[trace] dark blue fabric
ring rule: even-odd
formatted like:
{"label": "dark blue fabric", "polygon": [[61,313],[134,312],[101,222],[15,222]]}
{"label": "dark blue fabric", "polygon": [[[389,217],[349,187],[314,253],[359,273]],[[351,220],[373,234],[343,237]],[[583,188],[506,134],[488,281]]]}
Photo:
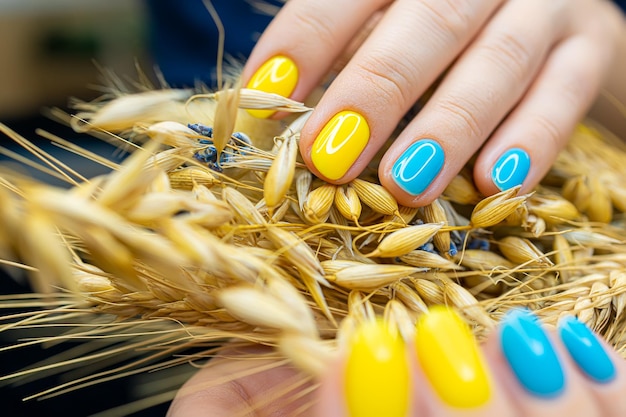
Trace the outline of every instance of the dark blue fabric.
{"label": "dark blue fabric", "polygon": [[[174,86],[190,86],[199,81],[214,87],[215,81],[215,68],[217,55],[218,37],[217,27],[201,0],[146,0],[148,6],[150,23],[150,42],[153,56],[168,82]],[[213,0],[212,2],[220,17],[225,29],[225,50],[227,54],[242,61],[249,55],[257,39],[269,23],[272,17],[258,12],[245,0]],[[278,5],[282,3],[276,1],[263,0],[268,3]]]}

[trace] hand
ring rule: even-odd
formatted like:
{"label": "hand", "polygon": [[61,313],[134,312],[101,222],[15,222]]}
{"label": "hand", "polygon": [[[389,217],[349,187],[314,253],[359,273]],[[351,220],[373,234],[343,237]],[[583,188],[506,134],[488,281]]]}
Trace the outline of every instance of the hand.
{"label": "hand", "polygon": [[[230,350],[213,359],[190,379],[179,391],[168,412],[167,417],[177,417],[236,416],[273,417],[298,415],[304,417],[311,415],[309,407],[312,402],[312,395],[309,391],[311,386],[310,378],[276,358],[268,349],[247,349]],[[305,410],[300,414],[296,414],[296,410]]]}
{"label": "hand", "polygon": [[530,313],[516,312],[507,315],[499,327],[480,348],[457,315],[438,308],[419,319],[416,340],[405,345],[398,336],[379,323],[363,326],[352,335],[350,348],[335,364],[331,364],[314,397],[310,392],[313,386],[294,370],[275,359],[254,359],[236,352],[228,359],[216,359],[184,385],[172,405],[167,417],[223,416],[246,415],[254,416],[353,417],[384,416],[388,417],[465,416],[542,416],[565,415],[569,417],[622,416],[626,414],[626,362],[578,321],[570,317],[562,320],[557,331],[545,330]]}
{"label": "hand", "polygon": [[[344,50],[357,43],[356,52],[325,93],[302,131],[300,149],[306,163],[315,174],[333,183],[345,183],[358,176],[390,136],[402,117],[437,78],[446,73],[431,99],[388,148],[379,166],[380,181],[402,204],[412,206],[426,205],[434,200],[474,154],[478,153],[473,174],[476,185],[486,196],[523,183],[521,193],[533,188],[547,172],[575,126],[594,100],[610,67],[625,27],[622,14],[610,2],[601,0],[451,0],[362,0],[291,0],[282,9],[264,33],[247,62],[243,76],[249,87],[280,93],[302,101],[331,69]],[[357,36],[365,25],[372,29],[368,36]]]}

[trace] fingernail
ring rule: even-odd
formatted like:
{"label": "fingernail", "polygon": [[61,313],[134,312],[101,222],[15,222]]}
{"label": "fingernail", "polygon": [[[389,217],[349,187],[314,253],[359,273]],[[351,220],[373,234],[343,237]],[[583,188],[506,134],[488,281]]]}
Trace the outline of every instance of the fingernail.
{"label": "fingernail", "polygon": [[537,318],[530,311],[520,309],[508,312],[503,321],[500,336],[503,352],[515,375],[523,387],[532,394],[542,397],[555,397],[563,392],[565,385],[565,377],[559,360],[545,332],[542,328]]}
{"label": "fingernail", "polygon": [[418,320],[416,336],[416,348],[419,361],[424,372],[434,389],[444,402],[454,407],[465,408],[473,408],[484,404],[489,400],[491,393],[491,388],[484,361],[470,329],[454,311],[442,306],[434,306]]}
{"label": "fingernail", "polygon": [[325,177],[332,180],[342,178],[359,156],[369,141],[370,133],[368,124],[364,117],[353,111],[341,111],[331,118],[318,135],[313,144],[311,154],[312,161],[317,170]]}
{"label": "fingernail", "polygon": [[583,323],[573,316],[568,316],[560,320],[559,325],[559,335],[569,353],[581,370],[596,382],[605,383],[612,381],[616,375],[616,371],[615,367],[607,353],[598,340],[595,334]]}
{"label": "fingernail", "polygon": [[[295,88],[298,80],[298,70],[293,60],[287,57],[278,55],[272,58],[267,61],[256,71],[247,84],[247,88],[271,93],[278,94],[284,97],[289,97]],[[272,110],[248,110],[248,113],[259,118],[267,118],[276,112]]]}
{"label": "fingernail", "polygon": [[381,320],[362,323],[355,331],[350,340],[350,353],[348,358],[345,379],[345,391],[347,407],[351,417],[377,417],[381,416],[396,417],[407,417],[409,407],[409,367],[405,345],[398,332],[391,329]]}
{"label": "fingernail", "polygon": [[502,191],[509,189],[522,184],[528,174],[530,167],[530,158],[527,152],[519,148],[512,148],[502,154],[495,164],[492,170],[492,180],[498,189]]}
{"label": "fingernail", "polygon": [[409,194],[416,196],[422,193],[432,182],[442,169],[444,161],[444,152],[441,146],[433,140],[429,139],[423,139],[414,143],[408,148],[403,153],[395,162],[392,169],[392,176],[397,185]]}

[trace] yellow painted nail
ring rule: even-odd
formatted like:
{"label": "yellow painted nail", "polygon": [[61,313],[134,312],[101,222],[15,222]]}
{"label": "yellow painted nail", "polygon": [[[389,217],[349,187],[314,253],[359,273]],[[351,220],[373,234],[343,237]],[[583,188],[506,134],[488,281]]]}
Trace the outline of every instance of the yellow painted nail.
{"label": "yellow painted nail", "polygon": [[490,383],[485,364],[471,330],[454,311],[443,306],[434,306],[417,321],[416,346],[418,359],[424,372],[434,389],[445,403],[454,407],[469,408],[481,406],[489,400],[491,393]]}
{"label": "yellow painted nail", "polygon": [[409,407],[409,367],[405,345],[399,333],[390,329],[382,320],[365,322],[357,328],[350,338],[350,352],[347,362],[345,377],[345,398],[350,417],[407,417]]}
{"label": "yellow painted nail", "polygon": [[341,178],[354,163],[368,143],[370,135],[370,129],[364,117],[353,111],[342,111],[331,118],[321,131],[312,146],[311,157],[313,164],[324,177],[333,180]]}
{"label": "yellow painted nail", "polygon": [[[278,55],[265,62],[255,73],[247,84],[247,88],[258,90],[270,93],[278,94],[284,97],[289,97],[295,88],[298,80],[298,70],[294,61],[287,57]],[[268,118],[276,111],[268,110],[247,110],[252,116],[260,118]]]}

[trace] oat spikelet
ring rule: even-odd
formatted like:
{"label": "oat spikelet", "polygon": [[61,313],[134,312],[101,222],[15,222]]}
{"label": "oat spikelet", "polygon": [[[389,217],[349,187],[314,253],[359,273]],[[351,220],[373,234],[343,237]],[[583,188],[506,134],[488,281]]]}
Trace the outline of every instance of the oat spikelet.
{"label": "oat spikelet", "polygon": [[233,286],[221,290],[218,296],[218,300],[230,314],[237,318],[250,324],[280,330],[286,332],[298,334],[307,328],[306,323],[302,323],[301,318],[292,312],[288,307],[275,297],[265,292],[253,287],[245,286]]}
{"label": "oat spikelet", "polygon": [[527,196],[516,196],[520,187],[518,186],[501,192],[486,198],[476,205],[473,210],[470,219],[471,224],[475,228],[486,228],[497,224],[501,222],[518,209],[526,200]]}
{"label": "oat spikelet", "polygon": [[412,266],[445,270],[462,270],[463,267],[435,253],[422,250],[414,250],[404,255],[400,256],[400,260],[405,263]]}
{"label": "oat spikelet", "polygon": [[585,212],[590,203],[592,196],[591,191],[587,183],[588,179],[586,176],[580,175],[569,179],[565,182],[562,188],[562,193],[563,197],[572,202],[580,212]]}
{"label": "oat spikelet", "polygon": [[362,211],[361,202],[356,192],[352,186],[349,185],[345,186],[340,186],[336,187],[336,191],[334,201],[335,206],[342,216],[357,223]]}
{"label": "oat spikelet", "polygon": [[298,334],[287,333],[280,336],[278,343],[278,350],[282,353],[298,368],[305,371],[309,375],[320,378],[328,372],[328,364],[333,362],[337,359],[335,353],[328,344],[324,344],[322,341]]}
{"label": "oat spikelet", "polygon": [[605,223],[610,223],[613,216],[613,208],[610,195],[607,189],[598,177],[594,176],[590,178],[589,185],[591,197],[585,212],[591,221]]}
{"label": "oat spikelet", "polygon": [[309,193],[303,206],[303,214],[306,221],[313,224],[317,224],[325,222],[328,218],[335,196],[337,186],[330,184],[324,184]]}
{"label": "oat spikelet", "polygon": [[140,196],[146,188],[158,174],[158,170],[153,168],[146,169],[147,163],[149,159],[160,145],[158,142],[150,142],[144,147],[136,151],[125,160],[120,170],[108,176],[106,181],[102,186],[98,199],[99,204],[112,208],[120,208],[127,207],[133,204],[134,200]]}
{"label": "oat spikelet", "polygon": [[396,296],[406,307],[412,311],[420,314],[428,312],[428,308],[426,304],[419,295],[406,284],[402,282],[399,282],[395,284],[394,283],[393,287]]}
{"label": "oat spikelet", "polygon": [[479,202],[481,198],[473,183],[464,176],[460,174],[453,178],[450,184],[446,188],[443,193],[443,195],[453,202],[464,205],[473,205]]}
{"label": "oat spikelet", "polygon": [[412,281],[418,294],[428,305],[432,305],[445,304],[445,299],[443,293],[443,288],[437,283],[427,279],[419,278]]}
{"label": "oat spikelet", "polygon": [[398,208],[398,212],[392,215],[386,215],[384,219],[385,222],[394,223],[399,223],[405,225],[411,224],[411,223],[419,211],[419,207],[410,207],[399,205]]}
{"label": "oat spikelet", "polygon": [[311,278],[325,286],[330,286],[324,275],[324,271],[317,257],[311,248],[307,245],[305,241],[292,232],[284,230],[276,226],[272,226],[267,228],[264,233],[272,242],[278,250],[282,250],[283,255],[290,261],[292,265],[296,266],[301,274]]}
{"label": "oat spikelet", "polygon": [[580,245],[592,248],[598,248],[609,247],[612,245],[619,245],[623,243],[623,240],[619,240],[602,233],[584,229],[573,230],[564,232],[563,235],[567,240],[569,242],[573,244]]}
{"label": "oat spikelet", "polygon": [[213,131],[213,143],[217,151],[218,157],[225,148],[230,139],[235,127],[237,116],[240,97],[240,90],[239,86],[240,80],[232,89],[228,88],[219,92],[215,97],[217,101],[217,105],[215,109],[215,113]]}
{"label": "oat spikelet", "polygon": [[537,194],[530,197],[528,201],[528,208],[530,213],[534,214],[543,219],[550,225],[560,224],[569,220],[575,220],[580,217],[580,213],[572,203],[562,197],[555,195],[539,195]]}
{"label": "oat spikelet", "polygon": [[[311,111],[312,109],[299,102],[290,99],[277,94],[269,93],[258,90],[242,88],[237,92],[240,96],[238,103],[239,108],[254,110],[271,110],[289,112],[294,112],[298,113]],[[221,91],[215,95],[218,96],[225,92]]]}
{"label": "oat spikelet", "polygon": [[415,334],[415,319],[409,312],[402,302],[392,299],[385,305],[384,316],[384,320],[391,329],[397,329],[405,340],[412,340]]}
{"label": "oat spikelet", "polygon": [[261,225],[265,223],[265,220],[258,210],[247,197],[237,190],[227,186],[222,191],[223,198],[233,209],[238,216],[250,225]]}
{"label": "oat spikelet", "polygon": [[192,190],[195,185],[197,184],[209,187],[221,183],[219,179],[207,169],[194,166],[190,166],[170,172],[168,174],[170,184],[173,189],[184,190]]}
{"label": "oat spikelet", "polygon": [[475,297],[466,289],[459,285],[451,281],[444,281],[443,284],[444,288],[443,292],[446,299],[450,301],[450,303],[456,307],[470,320],[476,321],[487,329],[491,329],[495,326],[495,322],[489,316],[479,304]]}
{"label": "oat spikelet", "polygon": [[398,213],[398,205],[396,201],[390,193],[385,188],[380,185],[356,178],[350,184],[354,189],[362,202],[375,211],[379,213],[389,215]]}
{"label": "oat spikelet", "polygon": [[264,194],[265,202],[271,213],[277,206],[281,204],[292,184],[295,172],[296,163],[296,159],[298,151],[296,139],[293,135],[283,141],[273,162],[265,177],[264,186]]}
{"label": "oat spikelet", "polygon": [[326,275],[326,276],[330,276],[343,269],[350,267],[356,266],[363,265],[363,263],[358,261],[352,260],[346,260],[333,259],[329,260],[320,261],[322,266]]}
{"label": "oat spikelet", "polygon": [[543,267],[551,267],[553,264],[546,255],[541,252],[530,240],[514,236],[508,236],[501,239],[498,243],[498,247],[505,257],[514,263]]}
{"label": "oat spikelet", "polygon": [[570,245],[565,237],[560,234],[556,234],[553,239],[553,246],[555,263],[560,273],[561,279],[565,282],[569,282],[572,272],[567,268],[574,265],[574,259]]}
{"label": "oat spikelet", "polygon": [[613,292],[615,293],[611,301],[615,309],[615,313],[616,319],[621,318],[624,311],[626,307],[626,271],[620,271],[614,270],[609,273],[610,286]]}
{"label": "oat spikelet", "polygon": [[616,181],[610,183],[606,186],[610,196],[614,208],[623,213],[626,212],[626,190],[621,183],[616,180]]}
{"label": "oat spikelet", "polygon": [[[445,209],[444,208],[438,198],[430,204],[424,207],[423,206],[424,220],[428,223],[441,223],[448,226],[448,221]],[[441,231],[433,236],[433,241],[438,251],[445,256],[447,256],[451,247],[450,233],[447,231]]]}
{"label": "oat spikelet", "polygon": [[172,121],[164,121],[150,125],[146,128],[138,127],[134,129],[140,133],[144,133],[153,140],[175,148],[183,147],[198,146],[198,142],[196,138],[200,135],[191,129],[184,124]]}
{"label": "oat spikelet", "polygon": [[[77,113],[75,118],[71,118],[71,127],[78,132],[84,132],[94,129],[99,129],[111,132],[118,132],[130,129],[137,123],[155,122],[165,120],[171,115],[168,110],[173,103],[187,99],[191,94],[191,90],[173,89],[166,89],[125,95],[110,101],[95,112],[83,112]],[[80,119],[87,119],[87,124]]]}
{"label": "oat spikelet", "polygon": [[472,249],[466,249],[463,254],[458,255],[461,259],[461,265],[472,270],[483,271],[487,271],[509,269],[514,269],[514,264],[498,254],[494,252]]}
{"label": "oat spikelet", "polygon": [[[344,228],[337,228],[336,232],[346,249],[352,254],[354,253],[352,246],[353,241],[352,239],[352,235],[349,230],[347,230]],[[344,226],[344,227],[348,225],[347,219],[340,214],[337,208],[335,206],[331,207],[329,218],[330,222],[339,226]]]}
{"label": "oat spikelet", "polygon": [[307,199],[310,189],[312,181],[312,175],[310,171],[302,169],[297,171],[296,176],[296,190],[300,212],[304,212],[304,205]]}
{"label": "oat spikelet", "polygon": [[421,225],[408,226],[397,230],[386,236],[376,249],[365,256],[370,257],[396,257],[405,255],[431,240],[440,230],[443,226],[443,223],[426,223]]}
{"label": "oat spikelet", "polygon": [[365,264],[344,268],[327,277],[329,281],[346,288],[364,290],[369,290],[381,287],[396,282],[417,272],[424,271],[424,268],[420,268],[398,265],[373,264],[369,265]]}
{"label": "oat spikelet", "polygon": [[71,261],[69,252],[61,240],[60,235],[50,217],[46,215],[45,211],[36,206],[30,204],[25,215],[25,221],[18,240],[19,244],[24,246],[19,250],[27,264],[36,269],[30,273],[34,278],[35,289],[42,293],[50,292],[50,284],[61,284],[73,291],[77,289],[71,273]]}

